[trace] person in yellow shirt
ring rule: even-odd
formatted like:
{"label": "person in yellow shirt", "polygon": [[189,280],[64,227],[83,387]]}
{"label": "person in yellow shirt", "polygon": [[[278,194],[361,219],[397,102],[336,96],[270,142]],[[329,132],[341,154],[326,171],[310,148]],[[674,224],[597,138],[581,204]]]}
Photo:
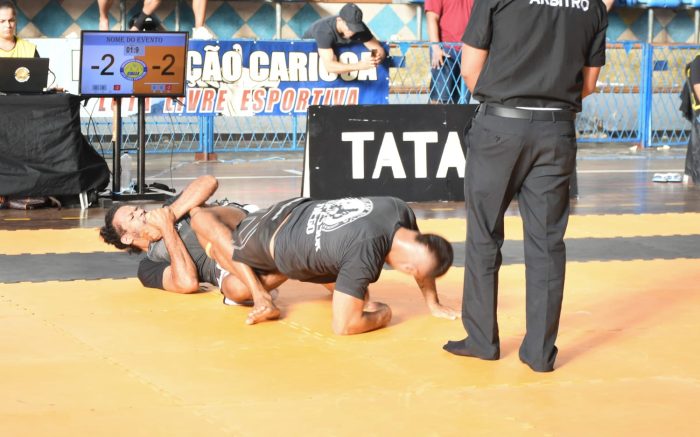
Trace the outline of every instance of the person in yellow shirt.
{"label": "person in yellow shirt", "polygon": [[20,38],[15,35],[16,31],[16,9],[12,2],[8,1],[0,0],[0,57],[26,58],[29,57],[39,57],[36,46],[30,42]]}

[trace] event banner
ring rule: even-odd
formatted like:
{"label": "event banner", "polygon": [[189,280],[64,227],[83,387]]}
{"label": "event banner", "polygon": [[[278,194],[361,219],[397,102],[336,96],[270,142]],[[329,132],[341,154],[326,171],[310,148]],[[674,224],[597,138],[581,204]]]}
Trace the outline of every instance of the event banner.
{"label": "event banner", "polygon": [[[388,102],[389,80],[388,67],[384,64],[372,69],[340,74],[328,73],[319,58],[316,43],[312,41],[207,41],[191,40],[188,56],[187,82],[188,88],[185,108],[165,104],[163,113],[180,112],[205,114],[216,113],[232,116],[305,114],[310,105],[349,105],[384,104]],[[354,63],[370,57],[370,52],[362,43],[340,48],[338,57],[341,62]]]}
{"label": "event banner", "polygon": [[398,197],[408,201],[464,201],[463,183],[466,160],[466,149],[463,138],[465,128],[475,113],[477,105],[371,105],[340,107],[313,106],[309,108],[308,127],[308,143],[306,149],[303,195],[318,198],[388,195]]}
{"label": "event banner", "polygon": [[[185,98],[176,100],[156,98],[146,100],[146,111],[153,114],[246,116],[305,114],[310,105],[349,105],[384,104],[388,103],[389,73],[387,62],[372,69],[341,74],[327,73],[319,58],[316,43],[308,40],[286,41],[226,40],[216,41],[190,40],[186,68],[187,89]],[[51,58],[52,83],[77,95],[80,66],[79,39],[35,39],[41,56]],[[338,53],[340,62],[353,63],[371,56],[370,52],[362,43],[340,48]],[[111,98],[92,98],[86,107],[93,117],[111,116]],[[125,98],[122,107],[123,115],[131,115],[137,111],[136,99]]]}

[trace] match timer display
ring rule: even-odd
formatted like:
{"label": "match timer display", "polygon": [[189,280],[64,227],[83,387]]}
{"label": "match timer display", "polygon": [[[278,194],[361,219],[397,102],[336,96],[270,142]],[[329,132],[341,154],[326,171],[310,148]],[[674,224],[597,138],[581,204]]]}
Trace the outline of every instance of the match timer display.
{"label": "match timer display", "polygon": [[185,73],[187,57],[187,32],[123,32],[83,31],[81,35],[80,94],[84,96],[126,96],[149,97],[181,97],[185,95]]}

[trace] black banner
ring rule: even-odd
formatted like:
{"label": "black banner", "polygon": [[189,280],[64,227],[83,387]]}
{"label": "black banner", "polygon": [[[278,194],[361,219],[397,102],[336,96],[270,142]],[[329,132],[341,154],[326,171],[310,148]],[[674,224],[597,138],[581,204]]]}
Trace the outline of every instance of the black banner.
{"label": "black banner", "polygon": [[0,170],[0,195],[25,196],[76,195],[84,191],[99,191],[105,188],[109,181],[109,169],[104,159],[94,150],[81,133],[80,120],[80,97],[65,94],[46,95],[0,96]]}
{"label": "black banner", "polygon": [[366,106],[310,106],[308,117],[304,194],[318,199],[354,196],[387,195],[395,196],[407,201],[464,201],[463,183],[466,151],[463,138],[464,129],[475,113],[477,105],[370,105]]}

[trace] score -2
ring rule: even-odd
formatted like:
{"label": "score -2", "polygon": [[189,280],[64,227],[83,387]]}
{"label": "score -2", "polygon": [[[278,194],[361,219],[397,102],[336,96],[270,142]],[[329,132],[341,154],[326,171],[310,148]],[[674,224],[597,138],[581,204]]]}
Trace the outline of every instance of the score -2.
{"label": "score -2", "polygon": [[[137,80],[147,73],[147,66],[143,61],[131,58],[125,61],[120,67],[120,73],[124,78],[132,80]],[[161,70],[161,76],[173,76],[176,74],[171,70],[175,62],[175,57],[171,54],[164,54],[161,60],[166,64],[164,66],[157,64],[150,67],[154,70]],[[113,54],[104,54],[100,59],[108,62],[99,73],[103,76],[113,76],[115,72],[110,69],[114,66],[115,58]],[[100,70],[100,65],[90,65],[91,70]]]}

